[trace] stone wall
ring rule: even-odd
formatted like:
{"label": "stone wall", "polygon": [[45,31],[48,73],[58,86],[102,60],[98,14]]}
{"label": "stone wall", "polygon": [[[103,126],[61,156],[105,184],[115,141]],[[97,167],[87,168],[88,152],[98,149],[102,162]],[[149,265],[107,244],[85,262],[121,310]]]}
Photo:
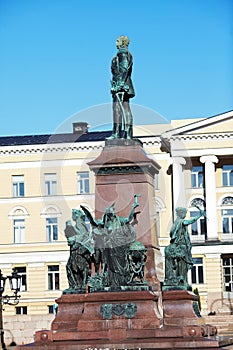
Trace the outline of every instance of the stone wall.
{"label": "stone wall", "polygon": [[7,346],[11,343],[12,339],[19,345],[31,343],[34,341],[34,337],[35,331],[45,329],[50,329],[51,322],[54,318],[53,314],[49,314],[47,315],[28,315],[8,316],[4,316],[4,322],[5,342]]}

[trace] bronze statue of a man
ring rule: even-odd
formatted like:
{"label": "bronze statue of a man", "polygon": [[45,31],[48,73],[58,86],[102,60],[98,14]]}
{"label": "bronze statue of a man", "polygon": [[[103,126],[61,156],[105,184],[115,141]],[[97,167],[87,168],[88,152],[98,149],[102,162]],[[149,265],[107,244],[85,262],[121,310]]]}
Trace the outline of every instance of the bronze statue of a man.
{"label": "bronze statue of a man", "polygon": [[112,75],[111,88],[111,92],[113,99],[113,130],[112,134],[108,139],[114,139],[121,138],[121,130],[125,131],[123,137],[126,139],[132,139],[133,135],[133,118],[129,102],[130,98],[134,97],[135,94],[131,78],[132,68],[133,62],[133,58],[130,52],[128,51],[129,39],[127,36],[121,36],[116,40],[116,45],[118,50],[116,56],[112,60],[111,69]]}

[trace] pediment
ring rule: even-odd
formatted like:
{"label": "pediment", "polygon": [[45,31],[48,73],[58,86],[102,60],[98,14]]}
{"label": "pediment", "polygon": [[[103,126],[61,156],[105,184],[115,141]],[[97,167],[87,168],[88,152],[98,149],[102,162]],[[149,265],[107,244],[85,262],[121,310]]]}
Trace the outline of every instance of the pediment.
{"label": "pediment", "polygon": [[205,134],[226,134],[233,133],[233,111],[231,111],[222,114],[197,121],[193,122],[194,123],[187,124],[164,133],[162,137],[166,139],[170,138],[172,136],[186,135]]}

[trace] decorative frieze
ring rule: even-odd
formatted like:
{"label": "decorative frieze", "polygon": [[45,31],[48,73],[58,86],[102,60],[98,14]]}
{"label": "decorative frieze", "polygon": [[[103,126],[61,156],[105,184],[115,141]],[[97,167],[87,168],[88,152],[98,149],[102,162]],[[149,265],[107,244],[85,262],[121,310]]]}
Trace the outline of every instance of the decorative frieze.
{"label": "decorative frieze", "polygon": [[112,319],[113,315],[118,316],[118,317],[123,315],[128,319],[130,319],[134,317],[137,311],[137,305],[134,303],[127,303],[125,304],[102,304],[100,308],[100,312],[103,318],[106,319]]}

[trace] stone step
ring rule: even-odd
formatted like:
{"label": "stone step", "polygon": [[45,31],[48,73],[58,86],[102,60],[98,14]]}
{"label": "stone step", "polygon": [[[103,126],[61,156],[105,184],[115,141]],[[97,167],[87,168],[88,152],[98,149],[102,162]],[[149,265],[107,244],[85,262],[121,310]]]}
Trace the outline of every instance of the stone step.
{"label": "stone step", "polygon": [[219,336],[220,335],[225,334],[233,334],[233,315],[232,315],[226,314],[228,315],[219,315],[209,316],[205,316],[206,323],[217,327]]}

